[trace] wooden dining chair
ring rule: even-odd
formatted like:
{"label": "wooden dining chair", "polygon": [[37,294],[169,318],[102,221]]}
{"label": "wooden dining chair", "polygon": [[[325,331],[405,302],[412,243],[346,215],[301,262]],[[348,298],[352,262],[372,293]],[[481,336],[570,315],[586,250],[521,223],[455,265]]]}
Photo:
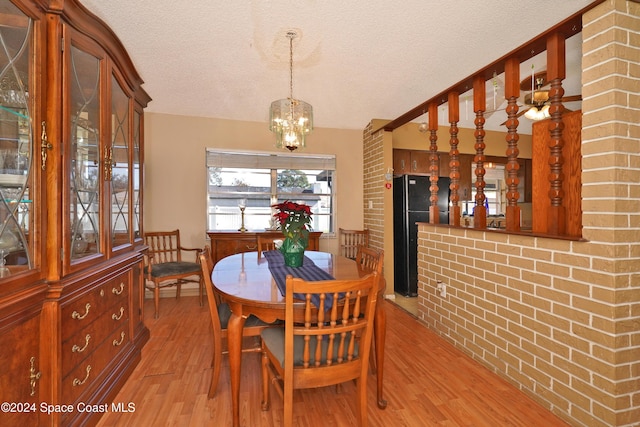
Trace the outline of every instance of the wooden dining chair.
{"label": "wooden dining chair", "polygon": [[367,247],[369,246],[369,240],[370,234],[368,229],[360,230],[351,230],[339,228],[340,254],[351,259],[356,259],[357,249],[359,245]]}
{"label": "wooden dining chair", "polygon": [[[383,269],[384,251],[374,248],[359,245],[356,256],[356,262],[360,276],[365,275],[375,271],[379,274],[380,280],[380,286],[378,290],[379,298],[377,303],[376,310],[383,310],[384,299],[383,299],[385,283],[383,275]],[[375,373],[376,371],[376,362],[375,353],[372,351],[370,355],[370,363],[371,371]],[[375,350],[377,343],[374,335],[373,347]]]}
{"label": "wooden dining chair", "polygon": [[[211,320],[213,342],[212,373],[208,395],[209,399],[215,395],[220,375],[222,359],[223,355],[228,353],[226,348],[227,332],[227,326],[231,315],[231,311],[228,305],[222,301],[219,294],[215,290],[211,278],[211,274],[213,267],[210,248],[206,245],[204,250],[200,252],[199,257],[201,270],[204,280],[204,287],[207,298]],[[251,315],[246,319],[243,331],[243,337],[256,337],[256,341],[255,345],[249,347],[243,348],[242,352],[261,352],[260,339],[259,339],[261,331],[266,327],[275,325],[263,322],[255,316]]]}
{"label": "wooden dining chair", "polygon": [[279,240],[283,241],[284,237],[270,236],[265,236],[258,234],[257,237],[257,251],[258,251],[257,255],[258,259],[261,259],[263,251],[273,250],[277,249],[276,248],[275,240]]}
{"label": "wooden dining chair", "polygon": [[384,251],[375,248],[367,247],[362,245],[358,245],[355,260],[358,267],[359,271],[365,272],[369,272],[376,271],[381,275],[382,275],[383,260],[384,256]]}
{"label": "wooden dining chair", "polygon": [[[145,287],[154,293],[155,318],[159,318],[159,305],[160,289],[167,287],[176,287],[176,298],[180,298],[181,286],[186,283],[199,283],[200,304],[203,305],[203,280],[200,267],[197,258],[201,248],[187,248],[180,245],[180,233],[178,229],[171,231],[145,232],[145,242],[148,248],[145,254]],[[182,259],[182,252],[194,252],[194,261],[186,261]]]}
{"label": "wooden dining chair", "polygon": [[[379,277],[377,271],[362,278],[351,280],[331,280],[311,282],[287,276],[285,302],[285,328],[268,328],[262,331],[262,410],[268,410],[270,406],[269,382],[273,383],[284,401],[284,427],[293,426],[293,393],[294,389],[330,386],[355,379],[357,391],[357,417],[360,426],[367,426],[367,374]],[[326,296],[332,296],[335,303],[325,311]],[[320,306],[316,307],[312,301],[317,296]],[[294,303],[303,306],[294,310]]]}

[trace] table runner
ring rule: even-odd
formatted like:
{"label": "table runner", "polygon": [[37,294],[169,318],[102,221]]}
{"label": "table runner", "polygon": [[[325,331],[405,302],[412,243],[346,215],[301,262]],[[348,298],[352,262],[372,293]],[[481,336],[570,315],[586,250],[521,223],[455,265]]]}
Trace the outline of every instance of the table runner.
{"label": "table runner", "polygon": [[[282,295],[286,296],[286,276],[290,274],[294,277],[309,281],[334,280],[332,275],[316,266],[314,262],[309,258],[304,256],[302,266],[295,268],[286,266],[284,262],[284,256],[279,250],[263,251],[263,256],[267,259],[269,269]],[[327,294],[325,300],[325,309],[327,310],[331,308],[333,301],[333,294]],[[316,295],[312,295],[312,303],[319,308],[319,297]],[[296,298],[304,300],[304,296],[299,294],[293,294]]]}

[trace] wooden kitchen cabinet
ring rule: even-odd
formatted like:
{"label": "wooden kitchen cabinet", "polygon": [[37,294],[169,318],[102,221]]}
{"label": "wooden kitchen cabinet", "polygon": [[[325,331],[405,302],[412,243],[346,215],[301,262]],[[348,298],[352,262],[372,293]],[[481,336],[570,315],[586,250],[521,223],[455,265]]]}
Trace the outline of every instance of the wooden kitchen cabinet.
{"label": "wooden kitchen cabinet", "polygon": [[[77,0],[0,0],[0,37],[5,53],[0,56],[0,69],[6,70],[0,82],[0,152],[4,156],[0,172],[0,237],[0,362],[6,369],[0,370],[0,401],[77,405],[109,403],[140,359],[141,349],[150,336],[142,314],[143,284],[142,196],[144,108],[150,100],[130,59],[116,35]],[[101,414],[80,411],[46,414],[40,413],[19,417],[20,425],[95,425]],[[0,425],[17,425],[8,413],[0,413]]]}
{"label": "wooden kitchen cabinet", "polygon": [[393,167],[394,173],[399,175],[406,174],[410,174],[410,156],[411,150],[399,149],[393,149]]}
{"label": "wooden kitchen cabinet", "polygon": [[[431,152],[426,150],[393,149],[394,173],[399,175],[406,174],[430,175],[430,160]],[[472,187],[473,184],[471,167],[474,155],[468,154],[460,154],[459,160],[460,162],[460,181],[459,196],[461,201],[470,200]],[[449,158],[449,154],[444,152],[438,152],[439,172],[439,177],[449,177],[450,173]]]}
{"label": "wooden kitchen cabinet", "polygon": [[399,174],[430,174],[430,151],[419,150],[393,149],[393,153],[394,173]]}
{"label": "wooden kitchen cabinet", "polygon": [[[394,173],[398,175],[408,174],[425,175],[430,175],[431,159],[431,151],[427,150],[393,149],[393,155]],[[438,152],[439,177],[449,177],[450,171],[449,160],[449,156],[448,152]],[[473,155],[465,154],[460,154],[461,169],[461,173],[466,179],[471,177],[471,163],[473,159]],[[465,168],[464,172],[461,168]]]}
{"label": "wooden kitchen cabinet", "polygon": [[439,157],[439,176],[442,177],[448,177],[450,176],[449,155],[448,153],[438,153]]}
{"label": "wooden kitchen cabinet", "polygon": [[[268,237],[284,238],[283,234],[279,231],[251,231],[247,232],[231,231],[208,231],[207,233],[210,243],[212,259],[214,264],[224,257],[238,253],[257,251],[257,238],[258,234],[264,235]],[[319,238],[323,232],[310,232],[307,249],[315,251],[319,251]]]}

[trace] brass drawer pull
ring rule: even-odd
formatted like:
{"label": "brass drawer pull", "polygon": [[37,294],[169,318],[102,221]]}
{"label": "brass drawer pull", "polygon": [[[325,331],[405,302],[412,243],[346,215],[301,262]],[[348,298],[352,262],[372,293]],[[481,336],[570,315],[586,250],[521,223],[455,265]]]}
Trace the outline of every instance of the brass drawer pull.
{"label": "brass drawer pull", "polygon": [[122,282],[119,287],[119,291],[116,287],[112,288],[112,293],[116,295],[121,295],[124,289],[124,283]]}
{"label": "brass drawer pull", "polygon": [[124,307],[122,307],[121,306],[119,315],[115,314],[117,313],[112,314],[112,319],[117,321],[121,319],[124,313]]}
{"label": "brass drawer pull", "polygon": [[252,246],[247,244],[246,247],[248,249],[251,251],[256,250],[257,248],[257,244]]}
{"label": "brass drawer pull", "polygon": [[30,396],[34,396],[36,392],[36,382],[40,379],[41,375],[40,371],[36,372],[35,363],[35,357],[31,357],[30,360],[30,387],[31,389]]}
{"label": "brass drawer pull", "polygon": [[121,337],[119,341],[114,339],[112,344],[114,345],[112,346],[120,346],[124,341],[125,336],[125,332],[123,330],[120,335],[120,337]]}
{"label": "brass drawer pull", "polygon": [[81,347],[77,345],[73,345],[72,350],[72,352],[78,352],[80,353],[84,351],[87,347],[91,338],[90,334],[87,334],[85,337],[85,344],[81,349]]}
{"label": "brass drawer pull", "polygon": [[86,371],[86,375],[84,379],[82,380],[77,379],[79,378],[74,378],[73,383],[73,385],[74,387],[82,385],[88,380],[90,373],[91,369],[91,365],[87,365]]}
{"label": "brass drawer pull", "polygon": [[80,313],[76,311],[75,310],[72,314],[72,318],[75,319],[81,320],[85,318],[88,314],[91,307],[91,303],[87,303],[85,307],[85,313],[84,315],[80,315]]}

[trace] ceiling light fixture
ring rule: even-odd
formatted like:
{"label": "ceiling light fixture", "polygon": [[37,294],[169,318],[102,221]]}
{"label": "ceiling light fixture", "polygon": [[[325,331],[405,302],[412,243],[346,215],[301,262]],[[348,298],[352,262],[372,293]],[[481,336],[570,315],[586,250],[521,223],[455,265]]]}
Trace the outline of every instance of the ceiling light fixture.
{"label": "ceiling light fixture", "polygon": [[536,106],[531,107],[524,115],[527,119],[535,121],[542,120],[546,119],[550,117],[549,110],[549,105],[545,105],[540,107]]}
{"label": "ceiling light fixture", "polygon": [[311,105],[301,100],[294,99],[293,94],[293,39],[297,37],[297,32],[293,30],[288,30],[285,36],[289,39],[290,55],[290,97],[272,102],[270,109],[270,131],[274,132],[276,136],[276,147],[281,148],[285,148],[292,151],[306,146],[306,137],[313,129],[313,110]]}
{"label": "ceiling light fixture", "polygon": [[525,95],[525,103],[534,105],[523,115],[528,119],[534,121],[543,120],[550,117],[549,110],[549,105],[545,105],[549,98],[549,91],[542,89],[546,82],[546,74],[542,77],[536,77],[534,70],[534,66],[532,63],[531,92],[528,98]]}

